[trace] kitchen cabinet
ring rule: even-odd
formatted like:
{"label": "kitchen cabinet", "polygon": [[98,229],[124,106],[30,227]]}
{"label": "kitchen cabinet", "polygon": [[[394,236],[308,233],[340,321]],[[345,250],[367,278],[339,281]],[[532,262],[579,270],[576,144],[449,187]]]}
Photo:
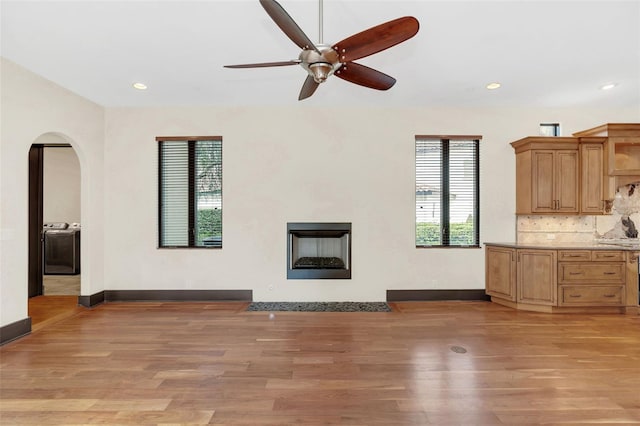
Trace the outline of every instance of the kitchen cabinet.
{"label": "kitchen cabinet", "polygon": [[485,290],[493,302],[518,309],[546,312],[616,312],[639,313],[637,252],[626,250],[600,249],[576,249],[536,247],[513,244],[500,244],[490,243],[486,245],[485,262]]}
{"label": "kitchen cabinet", "polygon": [[604,200],[613,199],[612,188],[608,183],[604,168],[604,140],[597,142],[585,142],[581,141],[579,150],[581,166],[580,195],[580,212],[583,214],[602,214],[605,210]]}
{"label": "kitchen cabinet", "polygon": [[557,254],[555,250],[522,249],[517,251],[517,303],[529,303],[537,305],[555,305],[557,292]]}
{"label": "kitchen cabinet", "polygon": [[487,247],[485,261],[486,289],[486,293],[491,296],[496,296],[514,302],[516,301],[516,249],[503,247]]}
{"label": "kitchen cabinet", "polygon": [[580,211],[579,201],[580,197],[579,192],[580,185],[579,146],[577,138],[555,137],[527,137],[511,144],[516,151],[516,214],[576,214]]}
{"label": "kitchen cabinet", "polygon": [[590,137],[602,137],[606,138],[605,149],[606,147],[606,173],[611,176],[640,176],[640,123],[610,123],[580,132],[574,133],[575,137],[583,138]]}
{"label": "kitchen cabinet", "polygon": [[558,276],[558,306],[622,306],[625,300],[626,266],[623,252],[619,251],[605,252],[581,250],[577,251],[564,251],[559,251]]}

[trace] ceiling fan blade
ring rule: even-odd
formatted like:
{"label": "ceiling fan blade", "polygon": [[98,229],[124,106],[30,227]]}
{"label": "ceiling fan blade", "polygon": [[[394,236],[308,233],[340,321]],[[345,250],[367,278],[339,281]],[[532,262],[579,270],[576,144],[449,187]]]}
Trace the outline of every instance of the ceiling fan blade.
{"label": "ceiling fan blade", "polygon": [[260,63],[246,64],[228,65],[224,65],[225,68],[251,68],[270,67],[287,66],[292,65],[296,65],[300,64],[301,60],[293,60],[289,61],[274,62]]}
{"label": "ceiling fan blade", "polygon": [[320,54],[320,52],[313,42],[308,37],[279,3],[274,0],[259,0],[262,6],[272,19],[289,38],[297,45],[301,48],[307,50],[314,50]]}
{"label": "ceiling fan blade", "polygon": [[414,36],[419,31],[419,24],[416,18],[412,17],[403,17],[379,25],[371,28],[347,38],[335,44],[333,47],[340,55],[340,62],[344,63],[356,60],[384,50],[402,42]]}
{"label": "ceiling fan blade", "polygon": [[394,78],[376,70],[357,63],[350,62],[345,64],[337,71],[333,74],[342,79],[365,87],[366,87],[378,90],[388,90],[397,82]]}
{"label": "ceiling fan blade", "polygon": [[303,85],[298,99],[299,101],[307,98],[311,96],[315,92],[319,85],[319,83],[315,82],[314,78],[310,75],[308,75]]}

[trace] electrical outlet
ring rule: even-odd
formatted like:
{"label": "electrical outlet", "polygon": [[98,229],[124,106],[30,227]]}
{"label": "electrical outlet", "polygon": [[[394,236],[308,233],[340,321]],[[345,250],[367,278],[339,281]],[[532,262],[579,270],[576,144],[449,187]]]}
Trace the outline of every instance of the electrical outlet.
{"label": "electrical outlet", "polygon": [[274,286],[275,285],[272,284],[268,285],[268,289],[269,291],[273,291],[274,290]]}
{"label": "electrical outlet", "polygon": [[554,234],[546,234],[547,241],[548,240],[554,240],[556,239],[556,235]]}

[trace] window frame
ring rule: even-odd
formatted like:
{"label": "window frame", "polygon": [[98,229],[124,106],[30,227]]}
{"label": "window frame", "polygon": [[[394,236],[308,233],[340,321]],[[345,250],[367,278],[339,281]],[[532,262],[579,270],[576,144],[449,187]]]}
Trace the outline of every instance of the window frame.
{"label": "window frame", "polygon": [[[220,165],[222,168],[223,162],[223,153],[222,136],[190,136],[186,137],[178,136],[159,136],[155,138],[157,143],[158,175],[158,198],[157,202],[158,210],[158,228],[157,249],[222,249],[223,245],[221,240],[220,245],[196,245],[196,239],[194,231],[196,224],[196,193],[195,189],[196,183],[196,142],[201,141],[211,141],[220,142]],[[163,245],[162,236],[163,219],[162,210],[162,196],[163,192],[162,181],[162,142],[184,142],[187,144],[188,156],[188,203],[187,207],[188,225],[187,245]],[[221,203],[222,201],[223,173],[221,172],[220,176],[221,194]],[[222,221],[223,212],[221,207],[220,220]],[[221,225],[221,236],[222,234],[222,223]]]}
{"label": "window frame", "polygon": [[[414,160],[414,239],[415,247],[419,249],[444,248],[481,248],[480,239],[480,142],[483,136],[477,135],[416,135],[414,146],[416,153]],[[450,237],[451,225],[450,218],[450,196],[449,143],[458,141],[474,142],[474,196],[474,219],[473,223],[475,244],[463,245],[450,245]],[[442,187],[440,199],[440,220],[441,244],[435,245],[418,244],[417,221],[417,170],[418,163],[417,146],[420,141],[439,141],[441,145],[440,159],[441,175],[441,185]]]}

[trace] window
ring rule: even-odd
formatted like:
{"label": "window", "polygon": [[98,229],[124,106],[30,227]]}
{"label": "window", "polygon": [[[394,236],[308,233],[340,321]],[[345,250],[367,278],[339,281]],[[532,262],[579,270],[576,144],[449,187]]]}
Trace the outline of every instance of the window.
{"label": "window", "polygon": [[479,136],[450,137],[446,136],[416,136],[416,247],[479,247],[479,140]]}
{"label": "window", "polygon": [[222,247],[222,139],[218,137],[190,138],[175,137],[158,137],[159,167],[159,247]]}
{"label": "window", "polygon": [[560,136],[560,124],[558,123],[541,123],[540,126],[540,135],[545,136]]}

